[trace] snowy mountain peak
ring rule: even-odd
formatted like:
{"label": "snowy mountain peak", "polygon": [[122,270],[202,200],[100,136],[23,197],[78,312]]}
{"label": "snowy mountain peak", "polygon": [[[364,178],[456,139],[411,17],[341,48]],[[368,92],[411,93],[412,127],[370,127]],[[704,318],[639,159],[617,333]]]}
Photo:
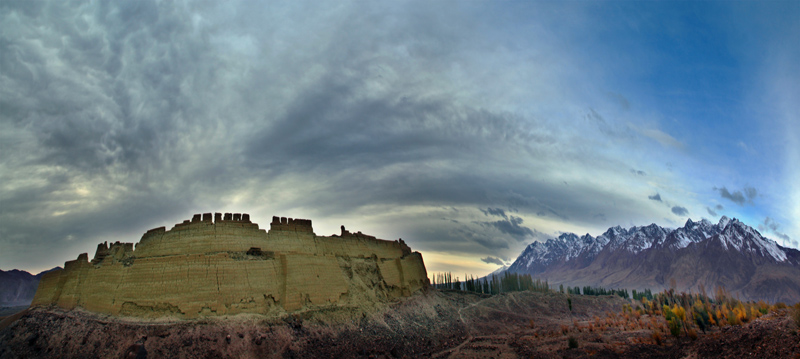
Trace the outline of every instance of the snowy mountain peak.
{"label": "snowy mountain peak", "polygon": [[562,233],[556,238],[549,239],[545,242],[535,242],[529,245],[508,269],[513,272],[530,272],[543,271],[549,266],[558,263],[577,263],[572,261],[578,258],[580,263],[591,261],[601,252],[637,254],[650,249],[666,249],[674,251],[718,237],[722,247],[726,250],[735,250],[759,257],[770,258],[778,262],[787,261],[787,253],[774,241],[764,237],[757,231],[736,219],[723,216],[716,225],[705,219],[696,222],[689,219],[684,226],[676,229],[667,229],[654,224],[626,229],[619,226],[612,227],[597,237],[593,237],[588,233],[580,237],[573,233]]}
{"label": "snowy mountain peak", "polygon": [[731,221],[727,216],[723,215],[720,219],[718,223],[718,225],[720,229],[724,229],[728,224]]}
{"label": "snowy mountain peak", "polygon": [[497,269],[486,276],[488,277],[494,275],[498,275],[498,276],[505,272],[509,267],[510,266],[504,265],[503,265]]}
{"label": "snowy mountain peak", "polygon": [[578,240],[578,236],[573,233],[561,233],[563,234],[559,235],[557,239],[566,242],[573,242]]}
{"label": "snowy mountain peak", "polygon": [[776,261],[781,262],[786,261],[787,257],[783,249],[781,249],[775,241],[764,237],[756,230],[734,218],[730,220],[721,232],[719,236],[720,242],[725,249],[729,250],[734,249],[740,252],[746,253],[757,254],[764,257],[770,257]]}

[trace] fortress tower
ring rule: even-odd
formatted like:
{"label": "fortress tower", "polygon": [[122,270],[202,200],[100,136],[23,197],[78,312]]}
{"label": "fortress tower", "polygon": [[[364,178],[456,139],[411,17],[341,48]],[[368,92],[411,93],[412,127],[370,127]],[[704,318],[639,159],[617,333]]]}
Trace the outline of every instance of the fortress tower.
{"label": "fortress tower", "polygon": [[428,282],[426,270],[420,253],[412,251],[402,240],[388,241],[359,233],[353,234],[342,227],[342,234],[328,237],[314,235],[311,220],[273,217],[269,232],[251,222],[248,214],[231,213],[197,214],[167,231],[164,226],[147,231],[135,246],[131,243],[100,243],[91,262],[85,252],[75,260],[66,262],[63,269],[44,274],[31,306],[56,306],[68,309],[80,307],[90,311],[115,315],[149,317],[169,315],[183,318],[244,313],[274,314],[324,306],[356,306],[373,302],[383,302],[427,288]]}

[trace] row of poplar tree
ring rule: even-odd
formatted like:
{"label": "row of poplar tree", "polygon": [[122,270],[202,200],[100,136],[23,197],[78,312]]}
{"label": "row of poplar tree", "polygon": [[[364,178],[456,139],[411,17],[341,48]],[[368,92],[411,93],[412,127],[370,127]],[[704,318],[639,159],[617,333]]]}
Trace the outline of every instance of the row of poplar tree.
{"label": "row of poplar tree", "polygon": [[[505,272],[498,276],[493,274],[482,278],[476,278],[470,275],[465,275],[463,281],[458,277],[453,277],[451,272],[435,273],[432,277],[432,287],[439,289],[446,289],[468,291],[487,294],[497,294],[505,292],[522,291],[526,290],[544,292],[551,291],[547,280],[534,279],[530,274],[522,274]],[[560,285],[558,292],[576,295],[616,295],[628,299],[630,295],[627,289],[608,289],[600,287],[572,287]],[[633,298],[639,300],[644,297],[652,300],[652,294],[648,288],[643,292],[633,291]]]}
{"label": "row of poplar tree", "polygon": [[532,278],[531,274],[504,273],[500,275],[492,275],[481,278],[476,278],[470,275],[465,275],[466,280],[461,280],[457,277],[453,278],[452,273],[447,272],[433,274],[431,285],[435,288],[440,289],[449,289],[467,291],[488,294],[497,294],[505,292],[522,291],[528,290],[544,292],[549,291],[549,286],[548,282]]}

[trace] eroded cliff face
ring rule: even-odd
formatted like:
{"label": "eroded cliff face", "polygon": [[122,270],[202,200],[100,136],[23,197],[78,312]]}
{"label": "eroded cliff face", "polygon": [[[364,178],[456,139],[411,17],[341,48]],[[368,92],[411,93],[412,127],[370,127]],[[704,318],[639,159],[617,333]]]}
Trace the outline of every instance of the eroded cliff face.
{"label": "eroded cliff face", "polygon": [[342,229],[341,235],[328,237],[314,235],[310,220],[274,217],[268,232],[251,222],[248,215],[217,213],[213,221],[210,212],[176,225],[169,231],[162,227],[147,231],[135,247],[130,243],[99,244],[94,258],[90,262],[86,253],[79,255],[77,260],[65,262],[64,269],[44,274],[31,306],[55,305],[67,309],[81,307],[90,311],[115,315],[145,317],[173,316],[184,318],[245,313],[276,314],[323,306],[361,306],[384,302],[428,288],[427,274],[420,253],[412,251],[402,240],[388,241]]}

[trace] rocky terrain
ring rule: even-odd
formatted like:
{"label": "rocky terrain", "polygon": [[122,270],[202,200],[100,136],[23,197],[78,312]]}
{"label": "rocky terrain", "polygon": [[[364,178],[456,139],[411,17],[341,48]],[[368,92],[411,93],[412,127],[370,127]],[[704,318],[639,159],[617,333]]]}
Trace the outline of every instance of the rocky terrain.
{"label": "rocky terrain", "polygon": [[761,235],[757,230],[737,220],[723,217],[715,224],[703,219],[697,223],[689,219],[684,226],[676,229],[667,229],[654,224],[627,229],[617,226],[596,237],[587,234],[583,236],[566,233],[545,242],[535,242],[529,245],[507,270],[511,272],[531,274],[535,277],[549,280],[550,284],[576,286],[596,286],[609,288],[648,289],[658,291],[669,288],[673,279],[678,291],[700,291],[702,287],[712,290],[720,285],[744,300],[765,300],[772,303],[782,301],[792,303],[800,301],[800,251],[780,246],[774,241]]}
{"label": "rocky terrain", "polygon": [[[572,312],[565,295],[559,293],[517,292],[491,296],[456,291],[431,290],[427,293],[400,299],[382,307],[366,310],[339,307],[321,308],[270,318],[249,314],[193,320],[166,319],[148,320],[96,315],[86,311],[36,308],[20,314],[15,322],[4,321],[0,330],[0,358],[218,358],[222,357],[251,358],[411,358],[422,357],[445,358],[640,358],[736,358],[750,355],[761,358],[791,358],[800,356],[800,333],[785,309],[774,311],[745,325],[712,330],[695,340],[682,336],[676,339],[665,335],[656,343],[652,329],[628,327],[622,324],[622,308],[628,302],[616,296],[572,296]],[[658,318],[643,316],[641,322],[658,322]],[[576,348],[568,348],[569,337],[573,337]]]}

